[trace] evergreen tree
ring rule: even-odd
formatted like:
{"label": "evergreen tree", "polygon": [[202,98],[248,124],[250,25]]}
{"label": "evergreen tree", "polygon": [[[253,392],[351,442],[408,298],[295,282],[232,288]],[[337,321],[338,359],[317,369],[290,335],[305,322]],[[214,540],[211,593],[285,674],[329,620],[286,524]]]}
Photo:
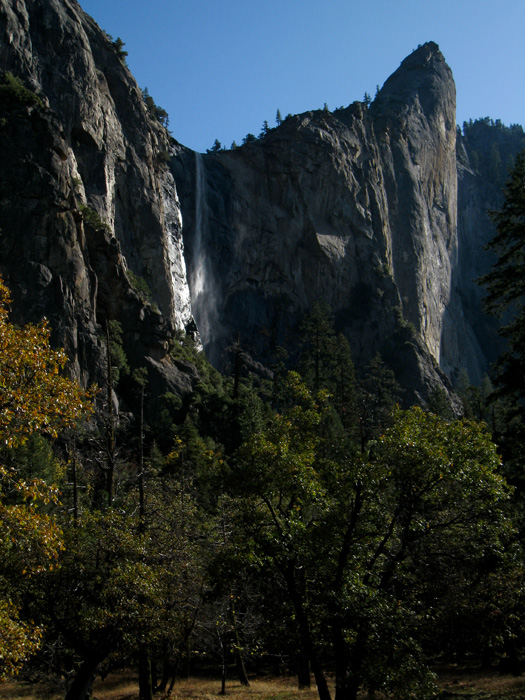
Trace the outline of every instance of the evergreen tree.
{"label": "evergreen tree", "polygon": [[215,141],[211,149],[207,149],[207,153],[217,153],[222,150],[222,146],[221,142],[217,139],[215,139]]}
{"label": "evergreen tree", "polygon": [[334,357],[335,335],[333,325],[333,314],[326,303],[317,302],[304,320],[301,327],[302,347],[299,370],[307,385],[316,393],[322,389],[333,391]]}
{"label": "evergreen tree", "polygon": [[400,387],[396,380],[393,372],[384,363],[378,352],[368,365],[365,377],[359,382],[358,393],[358,407],[361,448],[363,452],[368,441],[378,436],[389,424],[391,419],[392,409],[399,399],[400,393]]}
{"label": "evergreen tree", "polygon": [[491,271],[479,281],[487,287],[486,307],[489,311],[503,319],[505,323],[500,332],[508,341],[508,347],[499,360],[496,380],[503,394],[512,394],[525,399],[525,310],[523,303],[525,296],[525,150],[517,156],[515,166],[507,182],[505,190],[505,200],[501,211],[490,213],[496,224],[497,232],[488,247],[496,252],[498,258]]}
{"label": "evergreen tree", "polygon": [[116,37],[118,38],[113,42],[113,45],[118,56],[125,64],[125,58],[129,55],[127,54],[129,53],[122,48],[126,45],[125,44],[120,37]]}
{"label": "evergreen tree", "polygon": [[270,130],[270,128],[267,120],[266,119],[263,123],[259,137],[261,138],[268,134]]}

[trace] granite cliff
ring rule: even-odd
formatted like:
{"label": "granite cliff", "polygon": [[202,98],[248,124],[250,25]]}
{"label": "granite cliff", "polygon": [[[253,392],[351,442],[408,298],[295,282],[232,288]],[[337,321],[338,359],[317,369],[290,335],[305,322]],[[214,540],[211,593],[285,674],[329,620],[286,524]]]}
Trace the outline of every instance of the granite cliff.
{"label": "granite cliff", "polygon": [[105,321],[114,319],[122,323],[125,349],[133,366],[147,365],[153,394],[190,392],[197,378],[194,367],[170,359],[169,348],[177,331],[195,332],[195,320],[205,350],[217,365],[225,365],[224,349],[237,339],[256,359],[268,364],[277,345],[287,346],[293,354],[302,317],[318,299],[328,303],[335,315],[337,329],[348,336],[357,365],[364,366],[377,351],[393,367],[409,398],[428,396],[436,387],[448,391],[463,368],[478,382],[494,354],[494,329],[480,312],[480,296],[473,281],[488,265],[479,243],[491,230],[483,208],[499,199],[480,188],[480,179],[463,140],[458,145],[455,117],[455,88],[452,74],[436,44],[426,43],[406,58],[369,105],[357,102],[333,112],[323,110],[292,116],[257,140],[231,151],[200,155],[177,143],[149,110],[116,44],[85,14],[76,0],[0,0],[0,71],[15,76],[19,89],[0,88],[0,230],[0,270],[13,292],[15,321],[50,319],[54,342],[65,346],[71,360],[71,371],[84,383],[104,380]]}
{"label": "granite cliff", "polygon": [[[166,357],[174,331],[191,323],[190,301],[182,250],[181,217],[174,180],[165,162],[170,143],[166,129],[148,114],[143,97],[112,41],[82,10],[74,0],[1,0],[0,5],[0,68],[22,82],[26,92],[3,88],[1,97],[2,119],[0,131],[0,224],[1,232],[0,268],[14,294],[13,319],[26,321],[48,316],[53,330],[53,342],[65,346],[71,361],[71,371],[84,383],[94,380],[103,383],[105,360],[104,330],[106,319],[119,321],[123,326],[126,349],[134,365],[146,363],[158,391],[174,390],[182,392],[191,390],[191,373],[180,371]],[[151,291],[151,301],[137,290],[137,279],[144,279]]]}
{"label": "granite cliff", "polygon": [[[469,321],[465,319],[464,299],[475,285],[472,279],[482,273],[483,261],[468,279],[458,279],[458,174],[456,152],[455,87],[452,74],[436,44],[429,42],[412,53],[386,82],[370,106],[358,102],[332,113],[324,110],[293,116],[258,140],[232,151],[198,155],[181,148],[172,165],[181,199],[189,275],[196,318],[206,350],[220,363],[220,351],[239,333],[240,342],[258,357],[268,360],[277,344],[293,348],[301,318],[321,298],[334,310],[337,328],[349,338],[356,363],[363,366],[379,351],[411,395],[427,396],[435,388],[446,388],[465,368],[476,382],[487,369],[487,358]],[[471,241],[476,239],[476,231],[464,228]]]}

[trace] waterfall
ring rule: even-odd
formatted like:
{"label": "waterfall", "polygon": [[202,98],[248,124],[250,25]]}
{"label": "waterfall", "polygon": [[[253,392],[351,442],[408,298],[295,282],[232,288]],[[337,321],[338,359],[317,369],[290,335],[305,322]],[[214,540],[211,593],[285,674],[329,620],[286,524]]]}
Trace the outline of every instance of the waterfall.
{"label": "waterfall", "polygon": [[207,254],[207,239],[209,216],[207,198],[205,172],[201,153],[195,153],[195,226],[192,262],[191,288],[192,296],[192,310],[201,338],[204,348],[210,343],[212,330],[217,320],[216,300],[215,287]]}

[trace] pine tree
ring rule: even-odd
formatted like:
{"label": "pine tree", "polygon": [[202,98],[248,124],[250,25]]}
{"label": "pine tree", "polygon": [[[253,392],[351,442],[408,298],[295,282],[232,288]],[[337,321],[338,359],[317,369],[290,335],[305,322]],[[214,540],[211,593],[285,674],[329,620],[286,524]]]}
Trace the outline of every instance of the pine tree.
{"label": "pine tree", "polygon": [[326,303],[317,302],[304,320],[301,327],[302,347],[299,367],[300,372],[308,387],[316,393],[322,389],[333,391],[335,333],[333,325],[333,315],[329,307]]}
{"label": "pine tree", "polygon": [[517,156],[515,166],[511,173],[505,188],[505,200],[501,211],[490,213],[496,225],[497,233],[487,247],[497,252],[498,258],[491,271],[481,279],[480,283],[486,286],[489,294],[485,300],[487,311],[505,320],[510,318],[509,322],[501,328],[500,332],[508,341],[508,348],[499,359],[497,380],[502,394],[512,394],[521,398],[525,398],[525,309],[523,305],[525,297],[525,150]]}

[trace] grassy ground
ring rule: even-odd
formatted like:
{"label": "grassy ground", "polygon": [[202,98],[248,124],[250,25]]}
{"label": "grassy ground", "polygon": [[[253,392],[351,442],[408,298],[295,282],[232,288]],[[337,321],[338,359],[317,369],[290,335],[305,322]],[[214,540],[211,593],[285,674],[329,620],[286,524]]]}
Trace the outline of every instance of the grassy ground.
{"label": "grassy ground", "polygon": [[[449,667],[440,671],[440,700],[525,700],[525,677],[500,676],[497,672],[477,672],[469,669]],[[249,689],[231,680],[227,685],[227,696],[233,700],[317,700],[317,693],[314,686],[309,690],[297,690],[295,678],[276,678],[272,679],[251,680]],[[130,673],[116,673],[110,675],[104,681],[96,680],[92,696],[98,700],[138,700],[138,679]],[[17,681],[8,681],[0,684],[0,700],[63,700],[63,691],[41,684],[36,685]],[[191,678],[178,681],[171,696],[172,700],[217,700],[220,688],[220,679]],[[380,696],[375,696],[376,700],[380,700]],[[363,700],[368,697],[363,694]]]}

